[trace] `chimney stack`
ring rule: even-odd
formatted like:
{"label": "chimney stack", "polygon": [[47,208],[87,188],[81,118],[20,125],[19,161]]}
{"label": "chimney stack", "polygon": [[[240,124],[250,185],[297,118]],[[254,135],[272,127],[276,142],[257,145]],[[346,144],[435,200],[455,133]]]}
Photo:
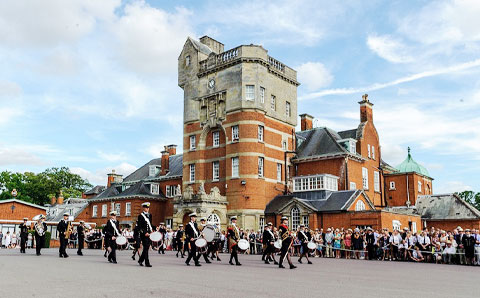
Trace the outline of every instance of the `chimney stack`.
{"label": "chimney stack", "polygon": [[224,44],[219,42],[212,38],[208,36],[204,36],[200,38],[200,42],[205,45],[209,47],[214,53],[219,54],[223,52],[224,52]]}
{"label": "chimney stack", "polygon": [[169,148],[171,146],[165,146],[164,148],[165,150],[161,152],[162,156],[161,157],[161,175],[166,175],[169,171],[169,160],[170,152],[171,150],[175,151],[176,150],[174,146],[173,149]]}
{"label": "chimney stack", "polygon": [[56,204],[57,203],[57,199],[54,194],[51,198],[51,204],[52,206]]}
{"label": "chimney stack", "polygon": [[122,175],[116,174],[114,169],[112,169],[112,173],[107,174],[107,188],[108,188],[113,185],[111,184],[118,183],[122,182]]}
{"label": "chimney stack", "polygon": [[166,152],[167,150],[170,156],[176,155],[176,149],[177,145],[173,144],[166,146]]}
{"label": "chimney stack", "polygon": [[310,115],[305,113],[300,115],[301,121],[301,131],[308,130],[312,129],[313,127],[313,116]]}
{"label": "chimney stack", "polygon": [[372,109],[373,105],[368,99],[368,94],[364,94],[363,96],[362,94],[362,101],[358,102],[360,105],[360,119],[361,123],[363,123],[368,121],[373,122],[373,113]]}
{"label": "chimney stack", "polygon": [[62,205],[64,203],[64,199],[62,191],[60,189],[60,193],[59,196],[57,200],[57,204]]}

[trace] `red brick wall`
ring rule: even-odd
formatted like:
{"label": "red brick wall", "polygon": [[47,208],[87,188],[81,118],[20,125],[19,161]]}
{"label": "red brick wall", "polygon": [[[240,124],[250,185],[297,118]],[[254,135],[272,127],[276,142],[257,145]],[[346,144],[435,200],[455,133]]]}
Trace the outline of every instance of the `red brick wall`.
{"label": "red brick wall", "polygon": [[[407,199],[407,176],[408,178],[408,192],[410,201],[412,206],[415,205],[417,196],[422,195],[432,194],[433,189],[432,186],[432,180],[426,177],[417,174],[412,172],[413,173],[397,174],[390,174],[385,176],[386,188],[386,192],[387,204],[390,206],[405,206]],[[390,182],[395,182],[395,189],[390,189]],[[421,193],[419,190],[418,184],[419,180],[422,184]]]}
{"label": "red brick wall", "polygon": [[459,226],[463,228],[464,229],[468,228],[470,229],[474,228],[476,229],[480,229],[480,220],[461,220],[429,221],[427,219],[427,227],[429,228],[433,227],[447,231],[451,231]]}
{"label": "red brick wall", "polygon": [[[46,215],[46,211],[35,207],[16,202],[11,202],[7,203],[0,203],[0,219],[5,220],[23,220],[24,217],[28,217],[30,221],[34,216],[41,214]],[[12,213],[11,206],[14,204],[15,208]]]}

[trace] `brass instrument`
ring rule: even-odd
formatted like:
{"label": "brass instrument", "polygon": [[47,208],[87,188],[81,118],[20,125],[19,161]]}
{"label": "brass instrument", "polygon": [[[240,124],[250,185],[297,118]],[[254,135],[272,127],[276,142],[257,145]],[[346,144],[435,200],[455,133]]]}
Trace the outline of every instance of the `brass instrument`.
{"label": "brass instrument", "polygon": [[67,228],[65,234],[65,239],[69,239],[70,235],[73,233],[73,229],[72,225],[70,221],[68,221],[67,226]]}

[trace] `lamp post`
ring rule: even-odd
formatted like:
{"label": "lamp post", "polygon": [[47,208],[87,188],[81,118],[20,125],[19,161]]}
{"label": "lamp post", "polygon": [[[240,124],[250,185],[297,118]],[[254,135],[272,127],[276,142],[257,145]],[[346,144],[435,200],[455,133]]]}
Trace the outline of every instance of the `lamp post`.
{"label": "lamp post", "polygon": [[[11,194],[13,197],[15,199],[17,195],[18,194],[16,189],[13,189],[11,193]],[[11,208],[13,214],[14,212],[15,207],[14,203],[16,202],[13,202]]]}

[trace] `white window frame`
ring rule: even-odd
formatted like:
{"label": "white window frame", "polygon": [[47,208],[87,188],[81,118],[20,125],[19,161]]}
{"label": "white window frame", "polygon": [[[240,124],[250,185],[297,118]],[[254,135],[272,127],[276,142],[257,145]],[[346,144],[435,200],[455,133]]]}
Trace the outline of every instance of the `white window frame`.
{"label": "white window frame", "polygon": [[234,141],[238,141],[239,139],[239,127],[238,125],[234,125],[233,127],[232,125],[232,140]]}
{"label": "white window frame", "polygon": [[239,176],[239,157],[232,157],[231,162],[232,160],[232,178],[238,178]]}
{"label": "white window frame", "polygon": [[264,140],[264,126],[260,125],[258,127],[258,141],[263,142]]}
{"label": "white window frame", "polygon": [[368,169],[364,167],[362,167],[362,183],[363,189],[367,190],[369,189],[368,184]]}
{"label": "white window frame", "polygon": [[282,148],[283,150],[287,150],[287,141],[286,140],[282,140]]}
{"label": "white window frame", "polygon": [[260,217],[259,220],[259,230],[263,231],[263,230],[265,226],[265,219],[264,217]]}
{"label": "white window frame", "polygon": [[350,182],[350,184],[349,189],[352,190],[356,190],[356,183],[354,182]]}
{"label": "white window frame", "polygon": [[153,183],[151,184],[150,185],[150,192],[154,195],[159,195],[159,184],[157,183]]}
{"label": "white window frame", "polygon": [[98,215],[98,206],[96,205],[94,205],[92,211],[92,217],[97,217]]}
{"label": "white window frame", "polygon": [[380,192],[380,176],[378,171],[374,171],[374,191],[379,192]]}
{"label": "white window frame", "polygon": [[214,131],[212,135],[212,141],[213,147],[219,147],[220,143],[220,132],[218,131]]}
{"label": "white window frame", "polygon": [[398,229],[396,230],[401,231],[401,222],[398,220],[392,220],[392,226],[393,230],[394,230]]}
{"label": "white window frame", "polygon": [[102,207],[102,217],[107,217],[108,209],[108,208],[107,204],[103,204]]}
{"label": "white window frame", "polygon": [[190,164],[189,167],[189,181],[190,183],[194,183],[195,181],[195,164]]}
{"label": "white window frame", "polygon": [[310,191],[323,190],[338,191],[338,177],[328,174],[322,174],[318,175],[306,176],[294,177],[293,180],[294,188],[294,192],[303,191]]}
{"label": "white window frame", "polygon": [[395,182],[394,181],[390,181],[389,186],[389,190],[396,190],[395,186]]}
{"label": "white window frame", "polygon": [[220,168],[219,161],[213,161],[212,164],[212,177],[213,181],[219,181],[220,175]]}
{"label": "white window frame", "polygon": [[417,233],[417,223],[413,221],[412,224],[412,231],[411,232],[413,233]]}
{"label": "white window frame", "polygon": [[291,106],[290,102],[286,101],[285,109],[286,117],[291,117]]}
{"label": "white window frame", "polygon": [[368,158],[371,158],[371,148],[370,144],[367,145],[368,151]]}
{"label": "white window frame", "polygon": [[190,54],[189,56],[188,54],[185,58],[185,65],[186,67],[190,66],[191,60]]}
{"label": "white window frame", "polygon": [[118,216],[122,215],[121,214],[121,203],[115,203],[115,210]]}
{"label": "white window frame", "polygon": [[131,216],[131,202],[126,202],[125,209],[125,216]]}
{"label": "white window frame", "polygon": [[355,154],[356,154],[356,142],[351,140],[349,142],[349,146],[350,148],[349,149],[350,153]]}
{"label": "white window frame", "polygon": [[303,215],[302,218],[302,223],[306,226],[304,227],[309,227],[309,216],[307,215]]}
{"label": "white window frame", "polygon": [[372,144],[371,148],[372,152],[372,159],[375,160],[375,148]]}
{"label": "white window frame", "polygon": [[260,87],[260,103],[264,104],[265,100],[265,89],[264,87]]}
{"label": "white window frame", "polygon": [[418,181],[418,192],[421,193],[422,191],[422,182],[420,181]]}
{"label": "white window frame", "polygon": [[264,177],[264,157],[258,157],[258,177]]}
{"label": "white window frame", "polygon": [[366,210],[366,206],[364,202],[362,200],[358,200],[356,204],[355,205],[355,211],[362,211]]}
{"label": "white window frame", "polygon": [[290,212],[291,218],[291,227],[293,231],[297,231],[296,230],[300,224],[300,211],[298,207],[295,207],[291,209],[291,214]]}
{"label": "white window frame", "polygon": [[190,150],[195,150],[196,148],[196,136],[194,135],[192,135],[189,137],[190,141]]}
{"label": "white window frame", "polygon": [[271,99],[270,106],[271,110],[276,111],[276,97],[275,95],[271,95]]}
{"label": "white window frame", "polygon": [[154,177],[156,174],[156,166],[154,165],[150,165],[149,168],[149,177]]}
{"label": "white window frame", "polygon": [[277,182],[281,182],[282,180],[282,165],[281,163],[277,163]]}
{"label": "white window frame", "polygon": [[248,101],[255,101],[255,85],[246,85],[245,88],[245,99]]}

